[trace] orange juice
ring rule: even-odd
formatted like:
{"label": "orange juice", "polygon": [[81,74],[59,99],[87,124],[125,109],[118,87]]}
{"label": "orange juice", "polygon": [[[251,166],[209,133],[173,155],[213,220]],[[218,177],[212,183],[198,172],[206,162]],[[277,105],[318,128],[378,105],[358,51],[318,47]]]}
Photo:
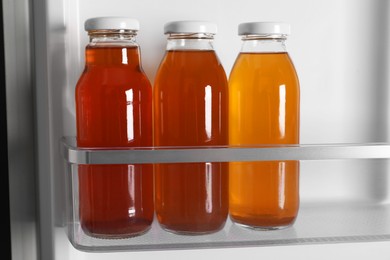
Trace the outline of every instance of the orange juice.
{"label": "orange juice", "polygon": [[[114,149],[120,147],[135,147],[152,146],[152,89],[149,81],[143,71],[140,62],[139,48],[134,41],[132,33],[123,35],[120,44],[116,43],[115,33],[108,37],[99,38],[100,34],[96,32],[92,36],[92,41],[86,48],[86,61],[85,68],[77,84],[76,96],[77,144],[79,148],[99,148]],[[79,216],[82,229],[87,235],[104,238],[124,238],[144,233],[150,228],[154,214],[153,189],[153,166],[145,164],[124,165],[79,165],[78,169],[79,193]]]}
{"label": "orange juice", "polygon": [[[255,44],[250,43],[251,39],[246,39],[246,45],[238,56],[229,77],[229,144],[235,146],[271,144],[299,144],[299,84],[297,75],[293,64],[288,53],[282,49],[275,52],[274,46],[266,51],[257,51],[252,48]],[[260,162],[231,162],[229,167],[230,217],[236,223],[253,228],[266,229],[277,229],[291,225],[296,219],[299,206],[299,161],[262,161]],[[252,39],[256,41],[272,41],[263,44],[279,44],[277,40],[271,39]],[[245,52],[247,46],[252,52]]]}
{"label": "orange juice", "polygon": [[[228,107],[228,86],[225,72],[215,52],[208,44],[209,39],[174,39],[167,44],[172,47],[166,53],[161,63],[155,79],[154,92],[154,146],[203,146],[226,145],[228,141],[227,129]],[[162,227],[171,232],[187,234],[201,234],[214,232],[219,230],[224,226],[228,213],[228,164],[224,163],[206,162],[208,163],[172,163],[155,165],[155,202],[157,219]],[[207,49],[196,49],[202,42],[206,42]],[[178,42],[190,45],[189,49],[176,49],[183,47]]]}

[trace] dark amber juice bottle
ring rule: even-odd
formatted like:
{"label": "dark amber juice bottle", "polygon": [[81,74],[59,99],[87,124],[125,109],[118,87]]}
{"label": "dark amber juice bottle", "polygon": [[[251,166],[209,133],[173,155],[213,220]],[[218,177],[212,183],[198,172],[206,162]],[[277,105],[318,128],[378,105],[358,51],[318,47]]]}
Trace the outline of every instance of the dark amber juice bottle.
{"label": "dark amber juice bottle", "polygon": [[[86,21],[85,28],[89,32],[90,42],[86,48],[86,61],[85,68],[77,84],[76,96],[77,144],[80,148],[107,148],[111,149],[127,147],[139,147],[152,146],[152,89],[150,83],[141,67],[139,47],[135,39],[138,24],[137,20],[125,18],[94,18]],[[133,165],[79,165],[78,169],[79,183],[79,216],[82,229],[87,235],[104,238],[123,238],[142,234],[150,228],[154,214],[153,189],[153,166],[145,164],[135,164]]]}
{"label": "dark amber juice bottle", "polygon": [[[198,21],[171,22],[165,26],[165,33],[169,34],[166,54],[161,63],[155,79],[154,92],[154,146],[178,146],[182,147],[226,145],[228,141],[228,113],[228,90],[226,74],[213,48],[212,40],[216,29],[215,24]],[[228,163],[205,162],[207,163],[179,163],[159,164],[155,165],[155,202],[157,218],[161,226],[166,230],[177,233],[186,234],[203,234],[215,232],[223,228],[228,214]]]}
{"label": "dark amber juice bottle", "polygon": [[[289,32],[289,25],[282,23],[246,23],[239,26],[239,34],[243,35],[242,49],[235,62],[229,78],[229,145],[238,146],[299,144],[299,81],[293,64],[285,47],[286,36]],[[266,161],[264,162],[231,162],[229,171],[230,177],[230,217],[235,223],[257,229],[278,229],[292,225],[297,217],[299,205],[299,161]]]}

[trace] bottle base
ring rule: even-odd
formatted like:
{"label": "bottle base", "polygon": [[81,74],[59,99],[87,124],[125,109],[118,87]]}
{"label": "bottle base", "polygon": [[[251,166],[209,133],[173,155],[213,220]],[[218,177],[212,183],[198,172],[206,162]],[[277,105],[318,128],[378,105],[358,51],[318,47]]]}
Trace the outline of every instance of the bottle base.
{"label": "bottle base", "polygon": [[134,237],[140,236],[148,232],[151,228],[151,223],[147,222],[149,223],[145,224],[134,227],[123,228],[122,230],[118,229],[117,227],[115,228],[112,227],[110,228],[106,226],[103,228],[88,228],[84,225],[82,229],[87,236],[99,239],[108,239],[112,240],[119,239],[126,239]]}
{"label": "bottle base", "polygon": [[280,230],[285,229],[292,226],[294,223],[296,218],[294,217],[284,218],[280,219],[274,218],[268,216],[263,218],[253,219],[255,218],[249,219],[237,218],[230,216],[230,220],[236,225],[244,228],[253,230],[264,231]]}
{"label": "bottle base", "polygon": [[178,229],[171,228],[160,223],[160,227],[165,231],[170,233],[178,235],[191,236],[196,236],[207,235],[215,233],[223,229],[224,225],[223,225],[217,229],[209,230],[202,230],[196,231],[192,230]]}
{"label": "bottle base", "polygon": [[254,230],[255,231],[273,231],[286,229],[292,226],[293,224],[293,223],[285,225],[275,226],[256,226],[250,225],[234,222],[235,225],[242,227],[246,229]]}
{"label": "bottle base", "polygon": [[118,240],[123,239],[127,239],[140,236],[143,235],[148,232],[151,228],[150,227],[146,229],[141,231],[127,234],[101,234],[86,232],[87,235],[94,238],[99,239]]}

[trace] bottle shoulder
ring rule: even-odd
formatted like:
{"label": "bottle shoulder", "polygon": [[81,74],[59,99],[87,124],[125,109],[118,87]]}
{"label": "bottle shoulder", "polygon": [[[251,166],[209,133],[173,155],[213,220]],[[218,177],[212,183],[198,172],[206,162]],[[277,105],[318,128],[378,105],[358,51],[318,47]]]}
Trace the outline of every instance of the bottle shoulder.
{"label": "bottle shoulder", "polygon": [[279,68],[283,68],[283,70],[295,70],[294,64],[288,52],[267,53],[253,52],[240,52],[237,57],[233,65],[232,71],[237,70],[243,69],[248,70],[273,70]]}
{"label": "bottle shoulder", "polygon": [[272,84],[283,84],[283,82],[288,82],[298,87],[299,83],[298,75],[292,60],[287,52],[282,53],[240,53],[234,63],[229,76],[229,81],[231,85],[237,84],[242,85],[242,80],[244,77],[247,81],[254,82],[261,82],[261,84],[265,84],[268,82],[272,82]]}
{"label": "bottle shoulder", "polygon": [[158,70],[166,69],[173,70],[177,70],[190,71],[194,69],[213,69],[220,66],[223,70],[223,66],[218,56],[215,51],[205,50],[188,50],[184,51],[180,50],[170,50],[166,51],[164,57],[163,57]]}
{"label": "bottle shoulder", "polygon": [[76,86],[77,89],[90,89],[111,88],[125,89],[138,88],[142,89],[147,88],[151,88],[151,84],[149,79],[146,74],[143,70],[126,69],[115,67],[90,66],[85,68],[83,72],[80,76]]}

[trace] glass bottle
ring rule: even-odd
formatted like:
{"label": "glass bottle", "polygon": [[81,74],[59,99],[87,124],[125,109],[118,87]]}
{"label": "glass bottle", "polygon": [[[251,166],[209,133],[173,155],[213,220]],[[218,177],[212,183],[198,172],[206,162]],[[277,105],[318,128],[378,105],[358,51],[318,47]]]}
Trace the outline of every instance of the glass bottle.
{"label": "glass bottle", "polygon": [[[228,83],[224,69],[218,58],[213,46],[213,42],[217,27],[214,23],[203,21],[176,21],[164,25],[164,32],[168,35],[166,51],[156,75],[154,87],[154,146],[203,146],[226,145],[228,141]],[[205,234],[215,232],[223,228],[228,214],[228,163],[221,163],[208,162],[204,163],[172,163],[155,165],[155,206],[157,218],[163,229],[176,233],[187,234]]]}
{"label": "glass bottle", "polygon": [[[233,146],[240,146],[270,144],[299,144],[299,136],[300,91],[298,78],[292,61],[287,51],[285,42],[290,31],[290,24],[282,23],[262,22],[240,23],[238,31],[242,38],[242,48],[236,59],[229,77],[229,144]],[[292,225],[297,217],[299,205],[299,161],[265,161],[263,162],[233,162],[229,164],[230,212],[230,217],[235,223],[256,229],[278,229]]]}
{"label": "glass bottle", "polygon": [[[76,87],[76,110],[77,144],[79,148],[112,148],[135,147],[152,147],[152,90],[151,85],[141,66],[140,48],[135,38],[140,25],[137,20],[124,17],[98,17],[89,19],[85,23],[85,30],[89,33],[90,40],[85,50],[85,67]],[[78,169],[79,183],[79,216],[82,229],[87,235],[103,238],[123,238],[142,234],[150,228],[154,214],[153,191],[153,166],[145,164],[121,165],[79,165]]]}

